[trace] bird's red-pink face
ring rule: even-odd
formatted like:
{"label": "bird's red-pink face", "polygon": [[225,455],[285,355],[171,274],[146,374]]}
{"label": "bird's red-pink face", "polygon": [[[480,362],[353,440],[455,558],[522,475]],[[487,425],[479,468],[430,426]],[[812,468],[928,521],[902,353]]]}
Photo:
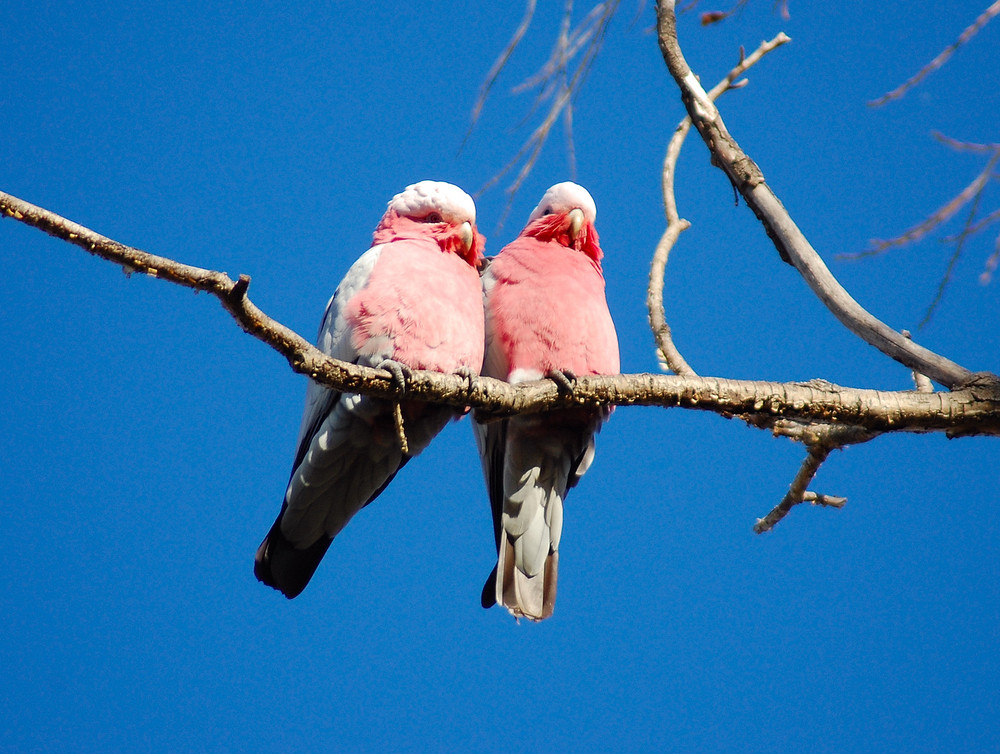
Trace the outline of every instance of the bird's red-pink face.
{"label": "bird's red-pink face", "polygon": [[569,213],[553,213],[534,220],[526,227],[523,233],[544,241],[555,241],[562,245],[583,253],[599,266],[603,255],[599,242],[599,237],[593,223],[585,221],[579,224],[575,224]]}
{"label": "bird's red-pink face", "polygon": [[564,182],[550,187],[529,217],[529,222],[522,233],[545,241],[552,241],[584,253],[599,267],[603,255],[599,243],[599,238],[594,224],[596,220],[596,206],[590,194],[583,187],[571,182]]}
{"label": "bird's red-pink face", "polygon": [[398,238],[433,238],[444,252],[456,254],[475,268],[480,264],[486,239],[479,233],[475,223],[475,204],[468,194],[456,186],[447,183],[432,181],[422,181],[408,187],[405,191],[392,198],[375,234],[375,243],[382,243]]}

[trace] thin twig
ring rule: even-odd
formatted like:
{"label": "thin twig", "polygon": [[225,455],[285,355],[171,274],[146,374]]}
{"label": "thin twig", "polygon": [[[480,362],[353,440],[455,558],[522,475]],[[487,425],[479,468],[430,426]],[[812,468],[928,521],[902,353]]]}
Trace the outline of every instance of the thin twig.
{"label": "thin twig", "polygon": [[952,243],[957,241],[964,237],[972,236],[976,234],[987,227],[1000,220],[1000,207],[981,218],[972,225],[968,225],[960,232],[956,234],[942,238],[941,241],[945,243]]}
{"label": "thin twig", "polygon": [[807,502],[817,506],[826,507],[843,508],[846,504],[847,498],[838,496],[834,496],[816,493],[811,491],[806,491],[803,495],[802,502]]}
{"label": "thin twig", "polygon": [[[734,14],[738,10],[747,4],[748,0],[736,0],[734,6],[728,11],[724,11],[708,12],[702,15],[701,21],[703,25],[723,20]],[[777,13],[786,21],[790,19],[790,14],[788,8],[788,0],[774,0],[772,7],[772,11]],[[692,11],[702,0],[689,0],[679,8],[678,12],[683,14]],[[707,20],[705,16],[711,16]]]}
{"label": "thin twig", "polygon": [[[939,283],[934,297],[917,326],[919,330],[925,327],[943,298],[945,291],[951,280],[956,265],[964,249],[966,240],[971,235],[967,229],[973,224],[983,192],[979,191],[973,200],[963,231],[959,235],[955,248]],[[1000,156],[999,151],[996,156]]]}
{"label": "thin twig", "polygon": [[[571,129],[573,100],[580,90],[588,72],[602,45],[607,28],[621,0],[610,0],[596,4],[573,30],[568,27],[572,11],[572,3],[568,0],[562,25],[550,58],[539,72],[518,86],[514,92],[536,87],[540,89],[528,117],[544,102],[549,103],[545,116],[514,156],[476,192],[477,197],[494,185],[518,165],[521,165],[512,183],[505,190],[508,200],[498,225],[502,225],[517,193],[533,169],[553,128],[562,115],[565,128]],[[582,51],[582,58],[570,75],[570,61]],[[497,61],[502,66],[508,58],[508,54]],[[572,133],[567,131],[568,144],[572,145]],[[570,154],[571,165],[575,160],[575,155]]]}
{"label": "thin twig", "polygon": [[[736,0],[733,6],[727,11],[709,11],[702,13],[699,19],[702,26],[707,26],[718,23],[727,19],[743,9],[749,0]],[[685,11],[693,8],[696,3],[693,3],[684,9]]]}
{"label": "thin twig", "polygon": [[[590,38],[591,33],[579,34],[579,41],[571,42],[570,37],[570,21],[572,14],[573,0],[566,0],[566,9],[564,23],[560,33],[560,40],[557,46],[562,48],[556,69],[556,74],[558,85],[563,92],[570,93],[568,86],[568,64],[578,45],[584,44]],[[571,95],[562,111],[564,133],[566,137],[566,145],[568,160],[570,164],[569,178],[576,180],[575,148],[572,131],[573,123],[573,104]],[[591,13],[597,11],[599,6],[595,6]]]}
{"label": "thin twig", "polygon": [[[651,264],[647,292],[647,307],[650,325],[656,341],[661,363],[678,375],[697,375],[680,353],[673,341],[670,327],[666,320],[663,299],[664,275],[670,252],[680,234],[690,226],[689,222],[679,217],[674,189],[674,177],[679,154],[691,124],[690,116],[686,116],[678,125],[668,144],[662,171],[662,190],[667,226],[656,247]],[[727,91],[742,87],[744,82],[736,81],[744,72],[761,59],[764,55],[791,40],[782,32],[769,42],[764,42],[748,57],[740,50],[740,62],[707,94],[713,101]]]}
{"label": "thin twig", "polygon": [[811,424],[801,425],[786,422],[775,427],[775,434],[781,434],[803,442],[808,446],[808,453],[783,499],[764,517],[757,520],[753,528],[757,534],[769,531],[788,514],[793,507],[804,502],[827,507],[843,508],[847,498],[816,493],[807,489],[822,464],[833,450],[870,441],[878,435],[856,426]]}
{"label": "thin twig", "polygon": [[957,151],[962,151],[980,153],[992,153],[1000,150],[1000,143],[987,143],[983,144],[958,140],[948,136],[938,131],[932,131],[931,135],[937,140]]}
{"label": "thin twig", "polygon": [[679,217],[673,185],[674,171],[681,147],[690,125],[690,119],[685,119],[678,126],[668,144],[662,172],[662,187],[667,226],[657,245],[651,262],[647,292],[647,307],[650,325],[656,344],[661,363],[677,375],[695,376],[696,372],[689,365],[674,344],[670,327],[666,320],[663,299],[666,266],[670,253],[680,234],[691,225],[688,221]]}
{"label": "thin twig", "polygon": [[993,170],[1000,159],[1000,144],[980,144],[957,140],[935,131],[933,136],[940,142],[957,151],[991,155],[984,168],[969,185],[935,212],[897,237],[887,240],[875,239],[870,242],[869,248],[861,252],[839,254],[836,258],[852,260],[880,254],[889,249],[918,242],[941,225],[949,220],[970,202],[972,206],[960,232],[943,238],[942,242],[956,244],[933,298],[918,325],[921,330],[930,320],[943,298],[952,276],[955,267],[962,254],[968,239],[1000,218],[1000,209],[993,211],[977,221],[976,216],[987,185],[998,177]]}
{"label": "thin twig", "polygon": [[480,116],[487,97],[501,71],[519,44],[531,23],[536,6],[536,0],[527,0],[524,17],[506,46],[494,62],[484,81],[472,111],[470,126],[463,141],[463,145],[471,133]]}
{"label": "thin twig", "polygon": [[810,447],[807,455],[783,499],[764,517],[757,520],[753,528],[755,533],[759,534],[769,531],[788,514],[793,507],[803,501],[807,491],[807,487],[813,479],[833,448],[822,445],[815,445]]}
{"label": "thin twig", "polygon": [[[918,392],[930,393],[934,391],[933,385],[931,381],[927,376],[922,374],[915,370],[911,370],[911,374],[915,387]],[[912,338],[910,331],[904,329],[902,332],[903,336],[909,339]]]}
{"label": "thin twig", "polygon": [[954,43],[946,48],[930,62],[900,86],[868,104],[874,107],[880,106],[890,101],[901,97],[929,74],[939,68],[953,55],[956,50],[968,41],[984,26],[994,17],[1000,13],[1000,0],[996,1],[982,13],[970,26],[965,29]]}
{"label": "thin twig", "polygon": [[843,253],[836,255],[836,259],[854,260],[879,254],[889,249],[918,241],[940,225],[948,221],[964,206],[978,197],[991,179],[994,168],[1000,158],[1000,149],[997,149],[977,177],[957,195],[921,222],[907,230],[899,236],[889,239],[873,239],[865,251],[850,253]]}
{"label": "thin twig", "polygon": [[994,245],[994,251],[986,260],[983,271],[978,278],[981,285],[985,285],[989,284],[992,278],[992,274],[1000,263],[1000,235],[998,235]]}
{"label": "thin twig", "polygon": [[[543,89],[552,81],[566,74],[570,60],[591,41],[597,28],[595,22],[599,20],[605,11],[604,3],[599,3],[593,7],[575,29],[571,28],[573,0],[565,0],[565,5],[556,43],[549,58],[537,72],[513,88],[511,93],[518,94],[536,88]],[[536,99],[536,105],[541,103]]]}

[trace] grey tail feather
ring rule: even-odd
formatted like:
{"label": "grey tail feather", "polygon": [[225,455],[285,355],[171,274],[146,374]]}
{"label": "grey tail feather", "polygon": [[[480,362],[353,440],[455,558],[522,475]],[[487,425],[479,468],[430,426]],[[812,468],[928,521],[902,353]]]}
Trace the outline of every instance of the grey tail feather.
{"label": "grey tail feather", "polygon": [[254,573],[259,581],[282,592],[287,598],[292,599],[303,591],[313,575],[331,543],[333,538],[324,536],[311,546],[298,550],[280,531],[280,514],[271,529],[259,547],[255,556]]}
{"label": "grey tail feather", "polygon": [[553,551],[548,556],[545,565],[543,599],[543,612],[541,619],[551,617],[554,611],[554,606],[556,597],[558,576],[558,551]]}
{"label": "grey tail feather", "polygon": [[[508,542],[506,547],[510,548],[509,556],[505,561],[505,572],[503,576],[503,604],[515,618],[523,617],[535,622],[549,618],[553,615],[557,589],[558,575],[558,551],[550,551],[545,562],[542,578],[542,600],[539,612],[534,614],[525,611],[524,607],[518,599],[514,580],[525,577],[515,570],[513,563],[513,547]],[[482,598],[484,607],[489,607],[496,603],[496,579],[500,578],[495,567],[484,588]]]}
{"label": "grey tail feather", "polygon": [[[552,616],[557,592],[558,572],[558,552],[550,552],[546,560],[543,578],[543,602],[542,611],[539,616],[525,616],[534,621],[542,620]],[[497,604],[496,597],[498,570],[498,565],[493,568],[481,592],[481,603],[483,608],[488,609]],[[509,609],[513,608],[516,615],[521,612],[511,589],[510,594],[510,604],[506,605]],[[507,577],[505,584],[505,603],[508,603],[506,588],[507,584],[512,582],[514,575],[512,571]]]}

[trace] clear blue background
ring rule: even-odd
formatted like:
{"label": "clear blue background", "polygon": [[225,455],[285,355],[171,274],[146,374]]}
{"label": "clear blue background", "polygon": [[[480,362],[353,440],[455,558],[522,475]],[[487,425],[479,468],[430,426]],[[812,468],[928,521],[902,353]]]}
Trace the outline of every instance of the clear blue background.
{"label": "clear blue background", "polygon": [[[2,510],[0,653],[0,741],[7,750],[387,750],[994,751],[1000,734],[997,440],[895,435],[833,455],[813,488],[850,498],[843,511],[799,507],[767,537],[750,527],[782,497],[803,456],[802,448],[710,413],[620,408],[600,437],[597,463],[568,501],[556,615],[535,626],[477,604],[494,556],[487,502],[467,420],[454,425],[338,538],[306,593],[291,602],[254,581],[251,558],[281,503],[306,385],[277,354],[241,332],[213,298],[121,270],[9,219],[0,223]],[[476,191],[514,154],[532,126],[517,128],[531,104],[509,90],[545,62],[563,3],[545,2],[460,154],[477,88],[522,15],[520,3],[97,3],[41,1],[7,14],[0,31],[0,187],[126,243],[197,265],[253,276],[250,295],[266,312],[311,338],[330,292],[369,240],[387,200],[411,181],[435,177]],[[970,182],[984,161],[933,142],[931,129],[971,141],[1000,141],[1000,23],[996,21],[904,100],[874,111],[864,104],[900,83],[956,38],[987,2],[799,3],[786,22],[757,0],[724,25],[703,29],[694,14],[681,19],[682,42],[693,68],[711,85],[737,61],[737,51],[785,29],[795,40],[750,71],[750,86],[720,101],[729,126],[850,292],[893,327],[913,329],[933,295],[951,249],[931,241],[860,264],[832,260],[917,223]],[[668,267],[668,316],[682,351],[699,373],[751,379],[802,380],[819,377],[852,386],[909,389],[909,373],[841,329],[776,252],[693,137],[679,167],[678,202],[691,222]],[[683,111],[652,34],[653,3],[624,2],[576,105],[577,177],[597,198],[610,304],[619,331],[625,372],[657,369],[644,306],[648,262],[663,226],[658,177],[665,144]],[[975,282],[996,236],[971,242],[942,308],[918,340],[973,369],[999,370],[998,287]],[[500,230],[507,180],[479,198],[480,224],[493,254],[513,237],[547,185],[571,176],[558,130]]]}

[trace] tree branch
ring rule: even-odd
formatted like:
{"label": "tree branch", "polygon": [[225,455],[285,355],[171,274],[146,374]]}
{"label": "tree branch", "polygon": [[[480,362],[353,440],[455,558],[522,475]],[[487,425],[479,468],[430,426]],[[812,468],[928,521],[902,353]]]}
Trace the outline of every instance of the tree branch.
{"label": "tree branch", "polygon": [[[915,389],[920,392],[930,393],[934,391],[933,385],[930,379],[925,375],[924,375],[914,370],[911,373],[914,383]],[[908,339],[912,337],[910,331],[903,329],[902,334]]]}
{"label": "tree branch", "polygon": [[877,107],[885,104],[890,101],[901,97],[929,74],[943,66],[956,50],[968,41],[984,26],[993,18],[1000,13],[1000,0],[992,4],[968,27],[963,31],[955,42],[946,48],[908,80],[892,91],[873,101],[869,102],[869,106]]}
{"label": "tree branch", "polygon": [[678,42],[673,0],[659,0],[657,6],[659,43],[666,65],[681,90],[683,103],[713,157],[713,163],[722,168],[764,227],[783,259],[793,264],[813,291],[842,324],[864,340],[895,360],[930,377],[949,388],[958,387],[974,377],[971,371],[905,338],[873,316],[856,302],[838,282],[794,222],[777,197],[766,183],[759,167],[740,147],[728,131],[719,112],[686,62]]}
{"label": "tree branch", "polygon": [[759,534],[769,531],[789,513],[792,507],[803,502],[809,501],[819,505],[841,508],[846,502],[846,498],[835,497],[820,495],[807,491],[806,487],[811,482],[821,465],[826,459],[832,449],[821,445],[817,445],[810,448],[808,453],[785,496],[780,503],[771,510],[764,518],[758,519],[753,528],[755,533]]}
{"label": "tree branch", "polygon": [[838,258],[855,260],[864,257],[877,255],[891,248],[914,243],[922,239],[933,230],[950,219],[967,204],[976,200],[982,196],[984,190],[994,175],[993,171],[1000,159],[1000,146],[994,146],[993,153],[975,179],[953,198],[922,221],[898,236],[890,239],[873,239],[866,250],[860,252],[837,254]]}
{"label": "tree branch", "polygon": [[679,217],[673,187],[673,178],[681,147],[690,127],[690,120],[686,118],[678,125],[669,142],[662,172],[662,189],[667,226],[656,247],[651,263],[647,291],[647,306],[649,322],[662,364],[679,376],[696,376],[696,372],[689,365],[674,344],[671,329],[666,320],[663,298],[665,271],[671,250],[682,232],[690,227],[690,222]]}
{"label": "tree branch", "polygon": [[965,249],[966,242],[977,233],[1000,219],[1000,210],[996,210],[978,219],[980,203],[985,195],[987,186],[998,177],[994,171],[1000,159],[1000,144],[979,144],[959,141],[935,132],[935,138],[955,150],[990,155],[984,167],[972,182],[957,195],[922,221],[896,237],[887,240],[873,239],[865,251],[854,253],[842,253],[835,256],[839,259],[855,259],[880,254],[891,248],[917,243],[930,233],[948,221],[964,207],[971,205],[960,233],[940,239],[946,243],[954,243],[955,247],[949,259],[934,296],[918,325],[920,329],[927,324],[943,298],[955,268]]}
{"label": "tree branch", "polygon": [[[674,344],[670,327],[666,321],[663,300],[663,291],[665,270],[669,255],[680,234],[691,225],[688,221],[679,217],[674,189],[674,175],[681,148],[690,129],[691,119],[687,115],[678,125],[669,141],[662,171],[662,190],[667,226],[657,246],[651,263],[647,293],[647,306],[650,323],[662,361],[676,374],[684,376],[696,376],[695,372],[688,364]],[[707,93],[713,101],[727,91],[741,87],[747,82],[735,80],[770,51],[791,40],[782,32],[769,42],[764,42],[749,56],[745,56],[742,47],[740,51],[740,61],[719,84]]]}
{"label": "tree branch", "polygon": [[[781,383],[645,374],[577,377],[568,393],[550,379],[516,385],[485,377],[469,380],[467,375],[415,371],[407,378],[406,399],[473,407],[484,414],[496,416],[533,413],[588,404],[660,406],[705,410],[729,417],[738,416],[756,427],[773,428],[780,420],[858,426],[870,432],[944,432],[950,436],[1000,435],[1000,384],[989,374],[952,393],[889,392],[842,387],[824,381]],[[214,295],[245,331],[274,348],[287,359],[293,370],[334,389],[392,399],[401,396],[397,383],[391,372],[341,362],[326,355],[296,333],[266,315],[245,296],[250,277],[242,276],[236,282],[223,273],[187,265],[122,244],[50,212],[0,191],[0,212],[84,249],[90,253],[126,268]]]}
{"label": "tree branch", "polygon": [[[513,157],[478,190],[477,195],[483,193],[521,163],[513,183],[506,190],[508,201],[500,222],[502,224],[517,192],[530,174],[556,123],[563,116],[568,143],[571,166],[575,161],[572,137],[572,119],[573,101],[602,45],[607,27],[616,11],[620,0],[611,0],[596,3],[576,27],[571,27],[573,6],[572,0],[567,0],[558,36],[549,59],[538,72],[515,88],[514,94],[535,88],[540,89],[525,121],[541,106],[548,102],[543,119]],[[473,126],[480,113],[485,100],[497,77],[530,25],[534,12],[535,0],[527,0],[526,13],[514,35],[489,72],[473,111]],[[582,50],[582,55],[576,67],[571,69],[571,62]]]}
{"label": "tree branch", "polygon": [[759,534],[769,531],[788,514],[793,507],[806,501],[819,506],[841,508],[847,503],[846,498],[815,493],[807,489],[822,464],[833,450],[841,449],[849,445],[863,443],[874,439],[877,435],[858,427],[838,425],[800,425],[793,422],[783,422],[774,432],[805,443],[808,448],[808,453],[783,499],[763,518],[757,520],[753,528],[755,533]]}

